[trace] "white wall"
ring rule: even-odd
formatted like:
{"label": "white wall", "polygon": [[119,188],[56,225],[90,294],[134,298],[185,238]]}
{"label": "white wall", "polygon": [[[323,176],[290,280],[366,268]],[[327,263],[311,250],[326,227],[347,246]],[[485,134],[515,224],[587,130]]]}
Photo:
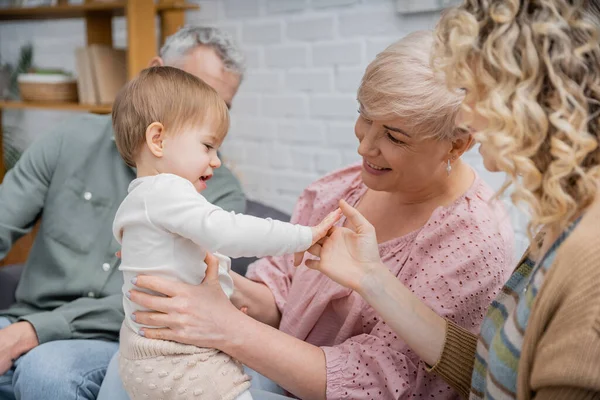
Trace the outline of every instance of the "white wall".
{"label": "white wall", "polygon": [[[246,52],[249,70],[232,108],[232,127],[223,150],[229,164],[239,176],[249,196],[287,211],[291,210],[297,196],[308,183],[331,170],[358,160],[353,125],[356,115],[356,91],[361,75],[369,61],[387,45],[413,30],[433,28],[439,16],[439,12],[425,12],[406,15],[397,14],[394,0],[199,0],[201,10],[187,12],[186,23],[216,25],[230,31]],[[84,44],[84,24],[78,20],[0,23],[0,54],[5,60],[15,61],[19,47],[29,38],[34,41],[36,65],[74,68],[74,47]],[[22,125],[24,143],[47,131],[47,127],[69,114],[48,112],[10,112],[5,122]],[[499,187],[503,176],[484,171],[478,152],[474,151],[464,157],[492,186]],[[117,46],[125,46],[125,27],[123,19],[114,19],[114,35]],[[525,222],[514,210],[511,214],[520,233]],[[519,234],[519,250],[524,248],[524,236]]]}

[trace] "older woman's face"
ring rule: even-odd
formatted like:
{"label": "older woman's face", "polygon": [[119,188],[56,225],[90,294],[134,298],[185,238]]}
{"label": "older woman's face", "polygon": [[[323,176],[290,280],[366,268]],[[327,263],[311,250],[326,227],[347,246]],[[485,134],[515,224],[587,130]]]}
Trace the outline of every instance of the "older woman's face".
{"label": "older woman's face", "polygon": [[416,134],[408,129],[405,122],[401,119],[386,121],[372,120],[359,109],[359,116],[355,125],[355,133],[360,143],[358,150],[363,159],[362,176],[364,182],[371,190],[391,192],[427,192],[439,179],[446,178],[446,167],[451,144],[447,142],[434,139],[419,139]]}

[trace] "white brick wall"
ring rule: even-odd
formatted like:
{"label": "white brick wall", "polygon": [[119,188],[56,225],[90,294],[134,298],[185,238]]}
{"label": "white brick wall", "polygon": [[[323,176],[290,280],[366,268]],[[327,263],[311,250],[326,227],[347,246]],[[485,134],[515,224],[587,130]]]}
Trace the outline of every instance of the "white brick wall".
{"label": "white brick wall", "polygon": [[305,18],[299,18],[293,19],[289,18],[286,24],[286,35],[289,40],[311,41],[324,40],[330,40],[334,39],[335,32],[334,28],[335,18],[330,15],[326,16],[322,16]]}
{"label": "white brick wall", "polygon": [[281,68],[285,69],[292,68],[308,68],[308,57],[310,49],[308,45],[300,44],[293,44],[291,45],[283,45],[271,46],[265,49],[265,68]]}
{"label": "white brick wall", "polygon": [[242,44],[248,44],[252,45],[257,44],[265,45],[281,43],[282,39],[282,26],[279,21],[275,22],[252,24],[245,24],[242,28]]}
{"label": "white brick wall", "polygon": [[[217,25],[231,32],[246,52],[249,70],[233,105],[231,130],[223,150],[228,162],[240,177],[248,195],[290,212],[297,196],[306,185],[328,171],[358,160],[353,125],[356,115],[356,90],[365,67],[376,54],[395,40],[414,30],[434,28],[440,12],[414,12],[421,2],[409,0],[200,0],[201,10],[188,12],[186,19],[188,23]],[[0,53],[5,61],[15,61],[21,45],[31,38],[34,42],[37,65],[74,68],[74,47],[83,45],[84,25],[79,19],[66,21],[6,22],[0,23]],[[23,129],[23,144],[31,140],[62,118],[69,117],[65,112],[7,112],[6,123],[19,124]],[[493,187],[500,187],[503,175],[486,173],[477,152],[471,152],[465,158]],[[126,33],[124,19],[115,19],[113,26],[116,46],[124,46]],[[523,218],[513,209],[512,218],[522,232]],[[397,14],[396,9],[403,1],[407,3],[406,14]],[[524,243],[522,233],[518,248],[523,249]]]}
{"label": "white brick wall", "polygon": [[314,44],[312,49],[313,53],[312,61],[314,67],[336,67],[342,65],[359,65],[364,62],[364,46],[361,40],[357,40],[347,41],[347,40],[338,41]]}

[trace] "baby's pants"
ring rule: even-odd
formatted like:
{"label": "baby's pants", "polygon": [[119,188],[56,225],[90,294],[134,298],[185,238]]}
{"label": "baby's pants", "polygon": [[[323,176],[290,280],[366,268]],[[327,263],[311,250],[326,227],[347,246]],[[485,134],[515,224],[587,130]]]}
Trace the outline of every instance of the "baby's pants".
{"label": "baby's pants", "polygon": [[121,328],[120,337],[120,348],[119,371],[125,388],[132,400],[144,399],[183,400],[220,400],[251,399],[248,389],[250,388],[250,377],[244,373],[242,364],[219,350],[204,348],[167,341],[145,338],[137,334],[124,323]]}

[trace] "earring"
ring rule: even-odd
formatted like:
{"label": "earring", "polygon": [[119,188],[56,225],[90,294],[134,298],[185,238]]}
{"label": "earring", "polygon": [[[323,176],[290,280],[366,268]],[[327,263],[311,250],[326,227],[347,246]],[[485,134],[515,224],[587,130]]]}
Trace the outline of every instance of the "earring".
{"label": "earring", "polygon": [[448,159],[446,169],[447,175],[449,176],[452,170],[452,165],[451,167],[450,159]]}

